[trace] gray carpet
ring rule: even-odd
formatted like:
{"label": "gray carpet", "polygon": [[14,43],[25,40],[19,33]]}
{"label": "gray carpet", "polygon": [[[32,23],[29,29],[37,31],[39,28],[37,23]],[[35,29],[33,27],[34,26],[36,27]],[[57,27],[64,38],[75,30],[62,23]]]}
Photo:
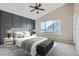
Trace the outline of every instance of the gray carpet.
{"label": "gray carpet", "polygon": [[55,42],[54,46],[49,52],[47,55],[48,56],[78,56],[78,54],[76,50],[74,45],[70,44],[63,43],[57,42]]}
{"label": "gray carpet", "polygon": [[6,48],[2,46],[0,46],[0,56],[26,56],[27,54],[27,52],[20,48],[14,46],[10,48]]}
{"label": "gray carpet", "polygon": [[[48,53],[47,56],[78,56],[78,54],[75,49],[74,46],[75,45],[63,43],[57,42],[55,42],[53,47],[52,48]],[[0,47],[0,56],[27,56],[27,51],[25,51],[22,49],[14,46],[10,48],[5,48],[2,44]]]}

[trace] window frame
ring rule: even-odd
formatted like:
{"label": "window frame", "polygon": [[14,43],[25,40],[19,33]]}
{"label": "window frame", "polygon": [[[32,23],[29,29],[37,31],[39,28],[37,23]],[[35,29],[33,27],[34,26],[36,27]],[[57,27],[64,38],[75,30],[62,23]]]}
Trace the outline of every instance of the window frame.
{"label": "window frame", "polygon": [[[41,29],[39,30],[42,32],[47,32],[46,29],[46,22],[49,21],[53,21],[53,23],[52,27],[53,25],[52,32],[48,31],[48,33],[50,33],[61,34],[61,24],[61,19],[58,18],[54,20],[50,20],[42,21],[40,22],[45,22],[45,26],[44,24],[45,27],[45,31],[41,31]],[[54,22],[58,20],[60,21],[60,26],[57,27],[60,27],[59,31],[60,29],[60,31],[56,32],[54,30],[55,27],[53,26],[55,25]],[[39,27],[41,28],[41,26]]]}

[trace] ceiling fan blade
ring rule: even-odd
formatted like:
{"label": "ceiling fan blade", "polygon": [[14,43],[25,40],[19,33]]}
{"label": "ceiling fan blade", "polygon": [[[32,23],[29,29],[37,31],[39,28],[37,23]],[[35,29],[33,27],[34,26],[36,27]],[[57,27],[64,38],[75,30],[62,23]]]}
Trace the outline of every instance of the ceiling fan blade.
{"label": "ceiling fan blade", "polygon": [[42,5],[39,3],[38,6],[39,7]]}
{"label": "ceiling fan blade", "polygon": [[35,9],[32,9],[34,10],[31,10],[32,13]]}
{"label": "ceiling fan blade", "polygon": [[37,12],[36,10],[37,14],[39,14],[38,10]]}
{"label": "ceiling fan blade", "polygon": [[28,6],[34,8],[36,7],[30,6]]}
{"label": "ceiling fan blade", "polygon": [[44,10],[46,9],[39,8],[39,10],[45,11]]}
{"label": "ceiling fan blade", "polygon": [[37,7],[37,2],[36,5]]}

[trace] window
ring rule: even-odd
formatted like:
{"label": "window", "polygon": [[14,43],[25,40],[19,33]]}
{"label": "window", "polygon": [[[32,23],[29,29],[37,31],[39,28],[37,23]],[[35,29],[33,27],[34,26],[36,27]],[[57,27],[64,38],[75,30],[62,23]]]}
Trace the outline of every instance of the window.
{"label": "window", "polygon": [[47,21],[42,21],[41,24],[41,32],[49,32],[60,33],[61,31],[61,20],[59,19],[55,19],[57,20]]}
{"label": "window", "polygon": [[57,32],[58,33],[59,32],[60,34],[61,30],[61,21],[59,20],[54,20],[54,32],[56,33]]}
{"label": "window", "polygon": [[46,21],[46,32],[53,32],[53,21]]}
{"label": "window", "polygon": [[41,23],[41,32],[45,32],[46,31],[45,28],[45,22],[43,20]]}

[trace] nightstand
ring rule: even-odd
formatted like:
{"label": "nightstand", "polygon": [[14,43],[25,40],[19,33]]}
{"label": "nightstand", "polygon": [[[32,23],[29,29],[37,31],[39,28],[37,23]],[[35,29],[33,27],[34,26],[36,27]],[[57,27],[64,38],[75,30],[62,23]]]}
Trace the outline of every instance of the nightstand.
{"label": "nightstand", "polygon": [[12,47],[13,45],[13,37],[9,37],[11,38],[4,38],[4,46],[7,47]]}

